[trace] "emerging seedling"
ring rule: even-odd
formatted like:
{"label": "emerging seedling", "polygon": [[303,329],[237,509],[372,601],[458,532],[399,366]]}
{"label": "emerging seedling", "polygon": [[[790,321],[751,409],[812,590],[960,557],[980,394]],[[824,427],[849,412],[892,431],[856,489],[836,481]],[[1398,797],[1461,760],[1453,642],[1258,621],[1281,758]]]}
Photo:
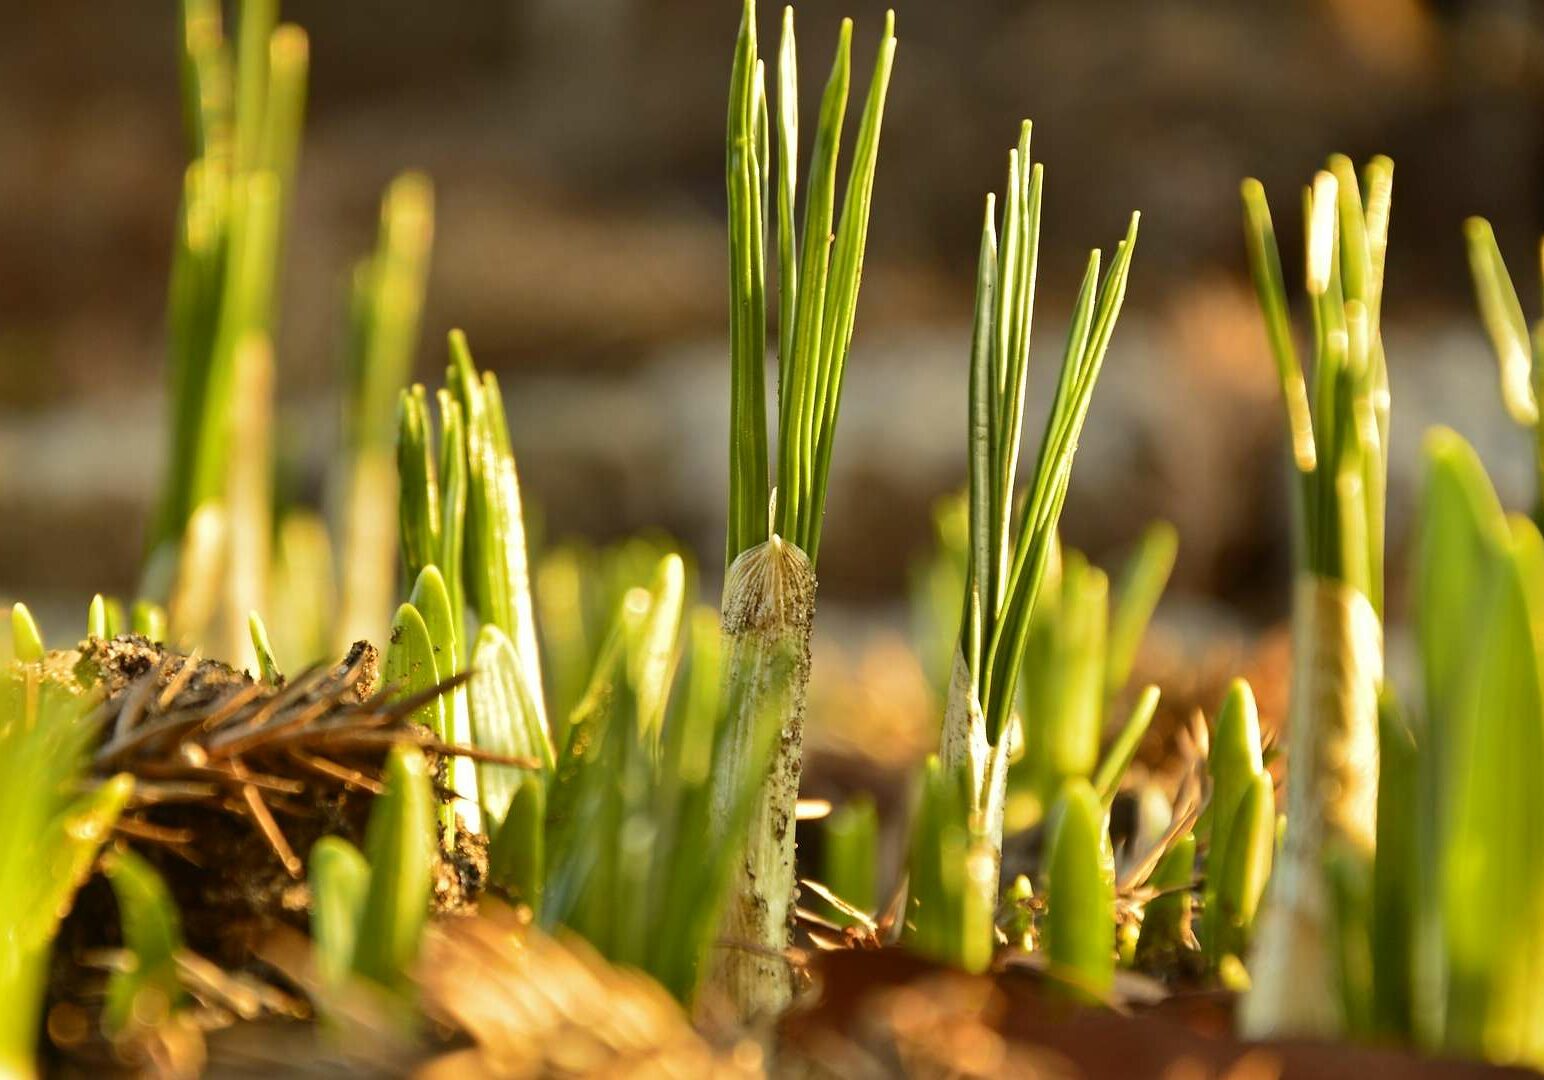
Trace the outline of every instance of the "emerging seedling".
{"label": "emerging seedling", "polygon": [[1313,315],[1312,384],[1305,379],[1293,339],[1276,242],[1263,189],[1257,180],[1245,181],[1242,191],[1248,256],[1283,394],[1289,455],[1294,470],[1294,664],[1288,751],[1291,824],[1258,935],[1241,1022],[1246,1033],[1330,1036],[1344,1031],[1348,1021],[1347,957],[1367,946],[1368,911],[1347,909],[1336,900],[1371,895],[1365,884],[1344,888],[1351,878],[1370,879],[1377,806],[1378,758],[1378,697],[1383,680],[1382,634],[1384,525],[1390,391],[1379,323],[1392,182],[1392,162],[1375,157],[1359,179],[1349,159],[1336,155],[1304,193],[1307,242],[1307,290]]}
{"label": "emerging seedling", "polygon": [[[801,228],[795,224],[798,102],[793,10],[785,10],[776,74],[775,133],[758,46],[755,0],[746,0],[731,73],[726,159],[729,222],[731,372],[729,502],[723,618],[725,681],[730,696],[750,712],[730,720],[738,731],[730,746],[750,747],[749,730],[769,693],[778,692],[788,712],[727,911],[724,936],[749,946],[721,954],[713,979],[743,1017],[777,1012],[791,997],[789,971],[779,955],[786,947],[794,892],[794,810],[799,783],[816,565],[845,366],[851,345],[884,108],[894,51],[893,14],[887,16],[858,131],[839,220],[835,216],[837,165],[849,90],[851,22],[843,21],[833,68],[820,107]],[[777,210],[778,346],[779,411],[774,498],[765,405],[767,184],[775,176]],[[771,666],[786,654],[798,657],[789,694],[771,683]],[[736,753],[720,783],[733,790],[750,764]]]}

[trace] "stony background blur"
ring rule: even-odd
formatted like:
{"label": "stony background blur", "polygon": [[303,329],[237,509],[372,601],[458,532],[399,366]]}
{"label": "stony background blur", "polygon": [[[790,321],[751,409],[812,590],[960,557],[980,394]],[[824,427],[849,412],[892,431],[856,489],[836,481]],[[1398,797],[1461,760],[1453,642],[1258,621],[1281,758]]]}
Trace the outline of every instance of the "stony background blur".
{"label": "stony background blur", "polygon": [[[1513,504],[1529,497],[1528,448],[1500,411],[1492,364],[1472,312],[1459,225],[1469,212],[1492,217],[1532,313],[1538,311],[1535,247],[1544,212],[1544,4],[1514,0],[897,0],[899,45],[876,190],[873,228],[822,559],[823,602],[894,600],[928,535],[930,502],[962,482],[967,326],[981,199],[1000,179],[1019,116],[1036,120],[1035,151],[1048,170],[1035,400],[1041,404],[1085,248],[1113,244],[1131,207],[1145,212],[1131,295],[1091,417],[1065,522],[1071,538],[1100,556],[1118,551],[1155,514],[1177,522],[1183,538],[1174,604],[1206,596],[1252,621],[1284,610],[1286,550],[1275,384],[1243,273],[1236,191],[1244,174],[1260,175],[1272,196],[1292,283],[1299,282],[1297,191],[1327,152],[1390,153],[1398,164],[1385,326],[1396,405],[1392,532],[1408,514],[1419,431],[1440,418],[1476,440]],[[399,169],[423,168],[437,183],[438,231],[420,374],[435,379],[447,327],[465,326],[480,362],[501,371],[524,478],[551,534],[604,538],[656,523],[694,544],[711,570],[721,546],[727,377],[722,172],[723,97],[740,0],[287,0],[282,12],[312,34],[312,95],[279,334],[282,381],[281,450],[288,491],[320,501],[335,436],[346,269],[372,242],[378,193]],[[162,319],[171,230],[182,163],[171,0],[3,0],[0,18],[0,594],[82,609],[91,591],[133,592],[145,518],[162,460]],[[839,14],[854,15],[856,80],[865,80],[883,0],[803,0],[797,14],[807,113],[822,85]],[[778,12],[761,12],[769,40]]]}

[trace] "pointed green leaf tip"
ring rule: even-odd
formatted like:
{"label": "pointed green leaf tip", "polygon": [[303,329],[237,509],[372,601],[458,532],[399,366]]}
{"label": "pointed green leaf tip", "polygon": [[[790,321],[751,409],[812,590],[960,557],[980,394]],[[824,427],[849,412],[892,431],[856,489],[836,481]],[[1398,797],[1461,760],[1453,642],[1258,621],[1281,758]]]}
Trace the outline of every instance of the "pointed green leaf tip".
{"label": "pointed green leaf tip", "polygon": [[1114,885],[1104,866],[1100,851],[1105,818],[1097,794],[1086,779],[1073,778],[1064,785],[1050,815],[1053,823],[1048,864],[1048,907],[1044,927],[1044,944],[1053,974],[1063,980],[1075,998],[1091,1001],[1102,1000],[1112,987],[1115,961]]}
{"label": "pointed green leaf tip", "polygon": [[253,648],[258,662],[261,681],[272,685],[279,685],[284,679],[276,661],[266,628],[258,612],[252,610],[249,614],[248,626]]}
{"label": "pointed green leaf tip", "polygon": [[1232,820],[1246,791],[1263,767],[1262,746],[1257,706],[1251,687],[1246,680],[1237,677],[1230,684],[1219,711],[1207,764],[1213,787],[1211,802],[1211,845],[1219,857],[1227,850]]}
{"label": "pointed green leaf tip", "polygon": [[130,627],[133,632],[141,635],[153,642],[164,642],[168,636],[166,612],[163,608],[149,600],[142,599],[135,602],[131,610],[130,619]]}
{"label": "pointed green leaf tip", "polygon": [[106,604],[103,595],[98,593],[93,598],[88,609],[87,628],[86,637],[91,638],[104,639],[108,637]]}
{"label": "pointed green leaf tip", "polygon": [[13,607],[11,616],[13,653],[16,660],[25,663],[38,663],[44,659],[45,649],[41,633],[27,606],[18,601]]}
{"label": "pointed green leaf tip", "polygon": [[1255,699],[1248,682],[1240,678],[1232,680],[1219,710],[1207,763],[1212,789],[1208,810],[1210,822],[1205,863],[1205,882],[1201,940],[1214,964],[1228,949],[1228,936],[1223,919],[1223,907],[1217,894],[1225,878],[1234,824],[1244,799],[1263,769],[1260,729]]}
{"label": "pointed green leaf tip", "polygon": [[362,975],[390,988],[403,988],[417,954],[429,906],[435,850],[434,798],[427,762],[417,747],[399,746],[392,750],[386,766],[386,792],[375,800],[367,830],[366,849],[371,870],[369,887],[360,920],[353,968]]}
{"label": "pointed green leaf tip", "polygon": [[[397,697],[407,697],[438,685],[439,679],[433,641],[423,617],[411,603],[404,603],[399,608],[393,621],[384,666],[384,678],[387,685],[396,688]],[[427,727],[440,738],[444,732],[444,703],[442,698],[435,698],[415,711],[412,718]]]}

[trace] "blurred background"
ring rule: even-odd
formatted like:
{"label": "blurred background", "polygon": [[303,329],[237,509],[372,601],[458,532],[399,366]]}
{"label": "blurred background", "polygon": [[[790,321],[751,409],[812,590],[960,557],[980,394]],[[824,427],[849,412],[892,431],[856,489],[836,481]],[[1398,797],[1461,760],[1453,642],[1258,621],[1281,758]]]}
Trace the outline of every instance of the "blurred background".
{"label": "blurred background", "polygon": [[[1435,421],[1451,423],[1477,444],[1511,505],[1531,499],[1528,438],[1506,421],[1468,283],[1460,223],[1473,212],[1492,218],[1532,318],[1539,313],[1537,247],[1544,202],[1544,5],[1523,0],[897,0],[898,52],[880,158],[871,237],[822,554],[822,606],[898,613],[909,569],[929,546],[933,502],[963,484],[968,325],[982,196],[1000,186],[1019,117],[1035,120],[1034,154],[1048,168],[1031,412],[1043,407],[1085,250],[1112,247],[1133,207],[1145,214],[1131,291],[1091,416],[1064,522],[1068,539],[1108,562],[1159,515],[1180,527],[1180,559],[1165,610],[1169,621],[1250,634],[1286,611],[1288,556],[1277,387],[1244,271],[1236,185],[1255,174],[1270,192],[1293,296],[1301,294],[1299,190],[1330,151],[1397,161],[1384,327],[1395,403],[1390,536],[1408,519],[1419,432]],[[657,525],[696,548],[712,584],[722,546],[728,377],[723,172],[724,99],[740,0],[285,0],[281,14],[311,32],[313,80],[278,335],[281,470],[290,496],[324,504],[327,462],[336,445],[348,267],[372,246],[381,189],[402,168],[424,169],[436,184],[437,232],[419,375],[437,382],[447,328],[465,327],[479,362],[500,372],[524,482],[548,537],[609,538]],[[0,594],[78,615],[94,590],[132,594],[165,449],[163,317],[173,224],[183,163],[172,0],[7,0],[0,23]],[[842,13],[855,17],[855,87],[866,83],[883,0],[803,0],[797,16],[806,114],[815,106]],[[764,5],[761,33],[773,41],[779,8]]]}

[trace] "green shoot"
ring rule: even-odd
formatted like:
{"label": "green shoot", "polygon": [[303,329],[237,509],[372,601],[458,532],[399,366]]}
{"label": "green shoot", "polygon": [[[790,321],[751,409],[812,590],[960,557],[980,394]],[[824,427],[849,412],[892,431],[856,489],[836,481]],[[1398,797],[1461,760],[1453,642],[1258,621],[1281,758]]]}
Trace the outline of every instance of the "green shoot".
{"label": "green shoot", "polygon": [[253,611],[249,615],[249,632],[254,653],[257,659],[259,676],[262,681],[274,685],[282,683],[283,677],[274,655],[266,627],[257,612]]}
{"label": "green shoot", "polygon": [[1190,940],[1196,853],[1197,844],[1193,833],[1179,838],[1160,859],[1148,882],[1158,894],[1146,904],[1135,954],[1136,963],[1146,970],[1168,970]]}
{"label": "green shoot", "polygon": [[93,598],[88,609],[87,627],[86,634],[87,638],[105,638],[109,636],[107,629],[107,612],[105,600],[99,592]]}
{"label": "green shoot", "polygon": [[314,844],[309,855],[307,880],[312,893],[311,914],[311,934],[318,977],[324,987],[335,991],[344,984],[352,971],[360,919],[370,885],[370,866],[361,852],[346,840],[336,836],[325,836]]}
{"label": "green shoot", "polygon": [[[1038,261],[1043,169],[1029,161],[1031,124],[1023,122],[1017,147],[1009,153],[1008,176],[999,232],[995,196],[988,196],[981,237],[968,395],[969,555],[960,638],[946,705],[940,753],[946,770],[963,769],[968,781],[968,809],[998,861],[1001,852],[1009,747],[1020,676],[1031,641],[1034,611],[1056,546],[1056,533],[1077,443],[1124,297],[1139,219],[1135,213],[1102,282],[1099,252],[1091,253],[1073,313],[1058,382],[1021,510],[1013,514],[1030,353],[1031,326]],[[1090,775],[1095,768],[1100,728],[1070,702],[1032,704],[1026,733],[1027,759],[1044,764],[1042,806],[1063,775]],[[1085,630],[1098,639],[1081,652],[1090,662],[1092,716],[1102,716],[1105,602],[1102,595],[1087,606],[1098,622]],[[995,911],[999,874],[983,875],[984,907]]]}
{"label": "green shoot", "polygon": [[971,972],[985,972],[992,960],[995,881],[997,859],[987,836],[972,824],[978,819],[969,813],[968,779],[961,769],[949,770],[937,756],[930,757],[925,765],[913,821],[908,857],[908,897],[904,939],[908,947],[928,958]]}
{"label": "green shoot", "polygon": [[1135,756],[1156,712],[1160,697],[1159,687],[1150,684],[1140,693],[1125,724],[1108,750],[1092,779],[1095,790],[1107,812],[1115,799],[1122,781]]}
{"label": "green shoot", "polygon": [[1370,869],[1375,838],[1378,737],[1377,699],[1383,679],[1382,639],[1384,532],[1390,398],[1380,320],[1393,163],[1375,157],[1360,179],[1348,159],[1336,154],[1305,192],[1307,287],[1313,325],[1311,386],[1298,360],[1269,209],[1259,181],[1247,180],[1242,186],[1246,247],[1284,400],[1289,456],[1294,472],[1295,635],[1290,757],[1291,804],[1298,816],[1298,841],[1287,847],[1261,929],[1241,1024],[1248,1034],[1330,1035],[1344,1030],[1349,1018],[1339,974],[1352,941],[1364,939],[1368,911],[1334,908],[1332,872],[1364,876],[1348,860]]}
{"label": "green shoot", "polygon": [[489,848],[489,876],[494,885],[530,908],[538,918],[541,913],[546,870],[545,855],[546,784],[544,776],[531,773],[520,779],[508,807],[491,840]]}
{"label": "green shoot", "polygon": [[178,976],[177,955],[183,947],[178,909],[164,882],[148,862],[127,848],[106,853],[102,865],[117,902],[124,943],[133,958],[131,963],[111,974],[103,1016],[104,1027],[116,1038],[129,1039],[142,1032],[151,1032],[168,1021],[185,996]]}
{"label": "green shoot", "polygon": [[366,836],[366,852],[370,867],[370,882],[359,917],[353,966],[359,974],[387,988],[404,991],[427,917],[435,852],[433,815],[435,802],[428,767],[421,752],[411,746],[392,749],[387,761],[385,794],[375,799]]}
{"label": "green shoot", "polygon": [[139,634],[154,642],[164,642],[168,637],[166,611],[152,601],[141,599],[132,604],[130,618],[130,628],[133,633]]}
{"label": "green shoot", "polygon": [[1168,521],[1155,521],[1149,525],[1138,542],[1137,548],[1124,567],[1115,591],[1115,604],[1109,617],[1105,669],[1107,695],[1119,692],[1130,678],[1140,645],[1172,572],[1178,551],[1178,532]]}
{"label": "green shoot", "polygon": [[[825,824],[826,849],[822,881],[833,893],[860,910],[871,913],[878,909],[879,895],[877,882],[879,830],[878,812],[871,796],[864,794],[853,798],[832,812]],[[838,918],[847,921],[848,917],[838,912]]]}
{"label": "green shoot", "polygon": [[[497,379],[490,373],[477,373],[464,334],[453,330],[449,339],[451,362],[446,379],[465,427],[467,499],[465,517],[465,596],[482,623],[496,625],[514,646],[533,707],[544,729],[549,729],[536,633],[520,487]],[[453,535],[460,525],[450,524],[441,532],[441,544],[460,543]],[[447,448],[455,444],[442,441],[441,460],[447,462]],[[448,405],[442,402],[442,422],[448,413]]]}
{"label": "green shoot", "polygon": [[1073,998],[1088,1001],[1103,1000],[1112,986],[1115,963],[1114,883],[1102,855],[1105,816],[1092,786],[1086,780],[1075,778],[1067,782],[1048,815],[1051,826],[1047,876],[1047,911],[1043,927],[1044,943],[1052,974],[1061,980]]}
{"label": "green shoot", "polygon": [[344,649],[352,640],[377,636],[386,623],[396,582],[395,523],[397,516],[397,483],[393,475],[395,407],[400,389],[409,381],[418,340],[433,232],[433,190],[426,177],[407,172],[394,180],[383,197],[376,251],[356,266],[353,281],[348,358],[348,395],[345,422],[347,472],[343,481],[341,536],[343,581],[335,647]]}
{"label": "green shoot", "polygon": [[13,658],[22,663],[41,663],[45,656],[45,649],[41,633],[27,606],[23,603],[18,602],[13,606],[11,616]]}

